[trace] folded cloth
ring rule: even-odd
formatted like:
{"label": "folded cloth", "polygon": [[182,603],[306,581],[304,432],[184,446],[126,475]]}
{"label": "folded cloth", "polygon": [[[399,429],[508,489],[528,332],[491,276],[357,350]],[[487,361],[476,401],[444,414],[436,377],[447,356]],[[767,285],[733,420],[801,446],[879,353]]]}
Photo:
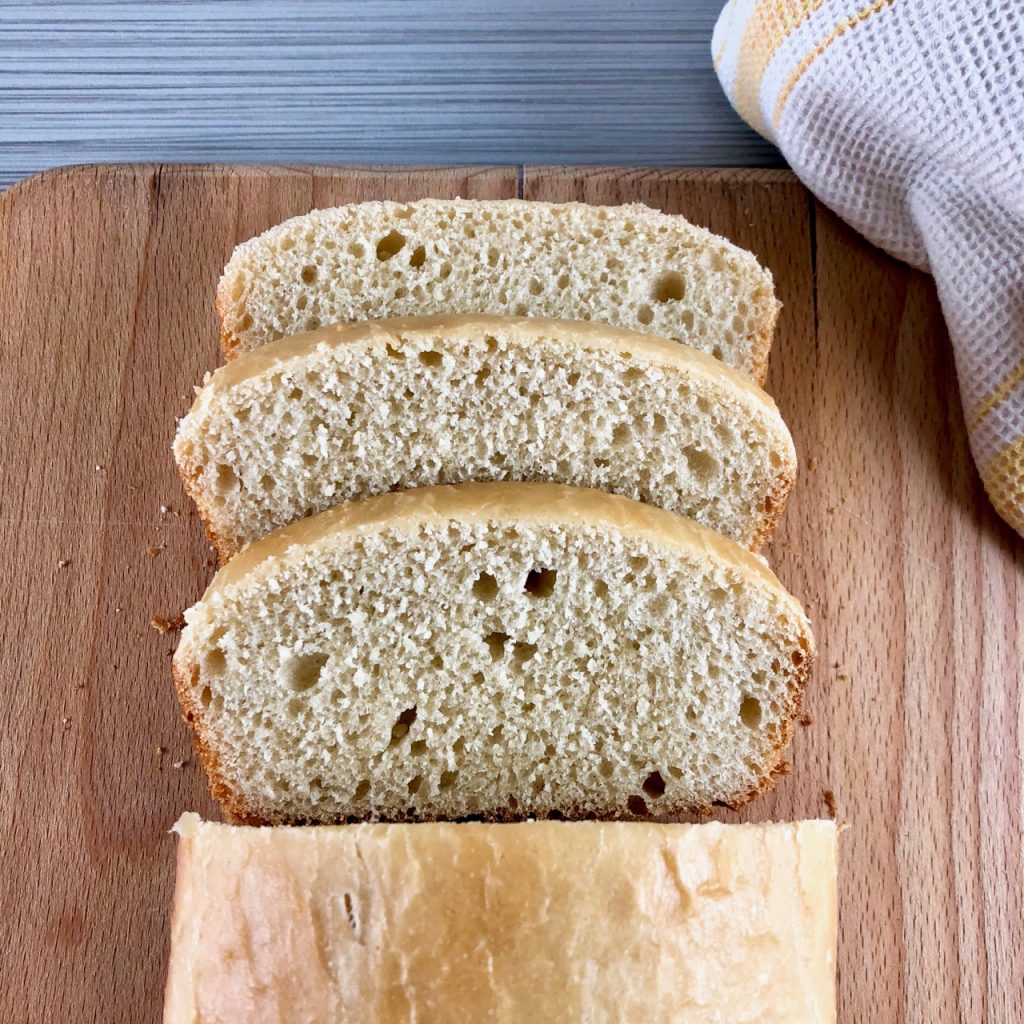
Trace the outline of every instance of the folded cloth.
{"label": "folded cloth", "polygon": [[742,117],[781,149],[794,171],[817,197],[879,247],[934,276],[953,344],[960,388],[972,448],[984,485],[997,511],[1024,535],[1024,0],[730,0],[719,17],[712,40],[713,62],[725,91]]}

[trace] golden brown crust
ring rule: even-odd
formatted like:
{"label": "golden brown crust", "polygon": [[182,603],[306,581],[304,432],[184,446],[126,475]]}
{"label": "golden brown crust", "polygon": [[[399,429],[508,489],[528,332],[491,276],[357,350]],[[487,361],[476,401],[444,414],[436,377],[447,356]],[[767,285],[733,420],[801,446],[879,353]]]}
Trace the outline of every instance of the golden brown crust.
{"label": "golden brown crust", "polygon": [[783,305],[773,297],[772,303],[765,309],[763,315],[758,322],[751,354],[751,377],[758,386],[764,387],[767,378],[769,357],[774,338],[778,318]]}

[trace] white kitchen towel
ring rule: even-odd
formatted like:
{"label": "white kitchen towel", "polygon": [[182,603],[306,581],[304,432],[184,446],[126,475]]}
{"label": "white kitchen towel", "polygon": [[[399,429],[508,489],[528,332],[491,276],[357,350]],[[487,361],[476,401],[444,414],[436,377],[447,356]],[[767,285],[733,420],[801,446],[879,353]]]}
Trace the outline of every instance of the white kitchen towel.
{"label": "white kitchen towel", "polygon": [[795,172],[818,198],[876,244],[897,257],[934,275],[954,348],[959,383],[972,448],[984,485],[998,512],[1024,535],[1024,0],[730,0],[720,16],[711,42],[714,64],[725,91],[741,117],[778,146]]}

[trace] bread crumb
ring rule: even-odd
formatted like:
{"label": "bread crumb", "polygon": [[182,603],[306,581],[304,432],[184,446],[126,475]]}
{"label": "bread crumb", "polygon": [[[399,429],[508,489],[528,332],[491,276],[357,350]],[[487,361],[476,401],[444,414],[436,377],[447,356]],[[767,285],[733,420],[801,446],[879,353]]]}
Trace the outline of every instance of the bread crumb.
{"label": "bread crumb", "polygon": [[163,549],[163,545],[152,545],[147,548],[147,552],[151,557],[155,557],[160,554]]}
{"label": "bread crumb", "polygon": [[824,789],[823,796],[830,818],[834,820],[838,817],[837,801],[834,792],[830,789]]}
{"label": "bread crumb", "polygon": [[799,717],[798,721],[801,726],[808,727],[813,724],[813,719],[811,715],[805,712]]}
{"label": "bread crumb", "polygon": [[161,515],[165,515],[169,513],[170,510],[168,506],[164,505],[160,505],[159,510]]}
{"label": "bread crumb", "polygon": [[62,719],[62,723],[65,730],[69,729],[72,723],[72,719],[69,717],[65,717]]}
{"label": "bread crumb", "polygon": [[64,569],[71,565],[71,559],[60,559],[57,564],[58,570]]}
{"label": "bread crumb", "polygon": [[103,469],[102,465],[96,464],[94,468],[95,473],[96,472],[101,472]]}
{"label": "bread crumb", "polygon": [[829,506],[826,510],[827,514],[832,515],[836,514],[837,508],[834,506]]}
{"label": "bread crumb", "polygon": [[151,627],[161,634],[165,634],[172,631],[179,631],[184,628],[185,624],[183,613],[179,613],[170,619],[159,616],[155,616],[151,618]]}
{"label": "bread crumb", "polygon": [[187,759],[183,759],[172,763],[172,768],[176,770],[180,770],[189,763]]}
{"label": "bread crumb", "polygon": [[155,749],[157,757],[161,757],[166,751],[166,749],[161,745],[157,745]]}
{"label": "bread crumb", "polygon": [[813,457],[809,457],[806,464],[808,470],[813,472],[817,465],[817,459]]}

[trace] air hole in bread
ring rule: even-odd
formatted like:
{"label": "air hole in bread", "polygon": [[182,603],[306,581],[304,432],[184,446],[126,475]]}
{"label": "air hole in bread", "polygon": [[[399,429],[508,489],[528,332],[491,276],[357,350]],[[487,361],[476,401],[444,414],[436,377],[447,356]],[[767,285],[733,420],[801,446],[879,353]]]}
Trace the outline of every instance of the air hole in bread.
{"label": "air hole in bread", "polygon": [[570,278],[568,274],[562,273],[557,279],[557,287],[561,290],[566,290],[569,286],[570,282]]}
{"label": "air hole in bread", "polygon": [[410,754],[413,756],[423,756],[427,751],[427,742],[421,739],[413,741],[410,745]]}
{"label": "air hole in bread", "polygon": [[537,598],[549,597],[554,591],[557,579],[557,571],[553,569],[540,568],[530,570],[527,574],[524,584],[524,591],[532,597]]}
{"label": "air hole in bread", "polygon": [[386,349],[387,355],[391,358],[399,360],[405,360],[405,354],[401,350],[401,349],[394,346],[390,343],[386,343]]}
{"label": "air hole in bread", "polygon": [[426,260],[426,251],[424,245],[418,245],[413,251],[409,260],[409,267],[417,269],[423,266]]}
{"label": "air hole in bread", "polygon": [[423,779],[421,775],[416,775],[407,783],[407,788],[410,795],[415,795],[421,787]]}
{"label": "air hole in bread", "polygon": [[200,695],[200,705],[205,709],[209,707],[212,701],[212,693],[209,686],[204,686]]}
{"label": "air hole in bread", "polygon": [[543,290],[543,287],[540,281],[535,278],[530,281],[528,288],[530,293],[530,294],[536,296],[541,294]]}
{"label": "air hole in bread", "polygon": [[364,778],[357,786],[354,793],[354,801],[360,801],[366,798],[370,790],[370,781]]}
{"label": "air hole in bread", "polygon": [[348,247],[349,254],[356,258],[362,258],[365,254],[365,247],[358,242],[352,242]]}
{"label": "air hole in bread", "polygon": [[503,737],[503,726],[499,724],[492,729],[489,738],[489,740],[492,745],[497,745]]}
{"label": "air hole in bread", "polygon": [[707,482],[713,478],[719,468],[717,460],[709,453],[691,446],[683,447],[682,452],[687,462],[690,471],[696,479],[702,482]]}
{"label": "air hole in bread", "polygon": [[452,272],[452,266],[448,261],[444,261],[440,266],[438,273],[438,279],[442,281],[446,280]]}
{"label": "air hole in bread", "polygon": [[488,647],[492,661],[496,662],[504,658],[505,646],[509,639],[508,634],[498,631],[493,631],[484,637],[484,643]]}
{"label": "air hole in bread", "polygon": [[639,307],[637,311],[637,319],[639,323],[646,326],[652,323],[653,319],[653,311],[649,305],[644,304]]}
{"label": "air hole in bread", "polygon": [[302,283],[311,284],[317,280],[318,274],[318,268],[314,265],[307,265],[302,268],[301,275]]}
{"label": "air hole in bread", "polygon": [[486,601],[490,601],[494,599],[498,592],[498,586],[495,577],[489,573],[482,571],[473,584],[472,589],[473,596],[480,600]]}
{"label": "air hole in bread", "polygon": [[600,763],[599,767],[599,771],[602,777],[609,778],[614,774],[614,767],[611,762],[604,758]]}
{"label": "air hole in bread", "polygon": [[444,668],[444,660],[440,654],[436,654],[431,658],[430,667],[436,670],[440,670]]}
{"label": "air hole in bread", "polygon": [[420,352],[418,356],[420,362],[429,367],[440,367],[443,363],[443,355],[439,352],[431,350]]}
{"label": "air hole in bread", "polygon": [[523,664],[531,659],[536,653],[538,645],[522,641],[515,641],[513,647],[513,660],[519,664]]}
{"label": "air hole in bread", "polygon": [[498,264],[500,256],[499,250],[494,247],[489,247],[487,260],[490,267],[494,267]]}
{"label": "air hole in bread", "polygon": [[652,426],[652,430],[655,435],[659,436],[665,433],[667,428],[667,422],[664,416],[659,413],[655,413],[653,417]]}
{"label": "air hole in bread", "polygon": [[568,374],[567,379],[567,383],[571,386],[575,386],[579,381],[581,376],[579,372],[574,371]]}
{"label": "air hole in bread", "polygon": [[627,808],[630,813],[636,816],[644,816],[650,813],[646,802],[643,797],[637,794],[629,797],[627,804]]}
{"label": "air hole in bread", "polygon": [[301,655],[292,655],[285,660],[282,666],[281,673],[283,682],[292,690],[299,693],[309,691],[319,683],[322,670],[328,659],[328,654],[315,652]]}
{"label": "air hole in bread", "polygon": [[411,726],[415,722],[417,715],[417,709],[415,706],[401,712],[392,728],[389,747],[394,747],[407,735]]}
{"label": "air hole in bread", "polygon": [[399,252],[405,245],[407,241],[406,237],[400,232],[394,229],[378,241],[376,248],[377,259],[382,262],[389,260]]}
{"label": "air hole in bread", "polygon": [[343,898],[346,915],[353,934],[358,934],[358,921],[355,911],[353,898],[351,894],[346,891]]}
{"label": "air hole in bread", "polygon": [[213,647],[204,657],[202,670],[206,675],[217,676],[221,675],[225,672],[227,665],[227,660],[223,649],[219,647]]}
{"label": "air hole in bread", "polygon": [[481,386],[491,375],[491,370],[488,365],[484,364],[477,372],[475,376],[475,382],[477,386]]}
{"label": "air hole in bread", "polygon": [[642,788],[647,795],[654,799],[660,798],[665,793],[666,785],[661,773],[657,771],[653,771],[647,777],[643,783]]}
{"label": "air hole in bread", "polygon": [[652,291],[653,300],[660,303],[672,301],[681,301],[685,296],[685,283],[682,275],[677,272],[667,271],[656,277]]}
{"label": "air hole in bread", "polygon": [[757,729],[761,723],[762,711],[760,701],[750,696],[745,696],[740,705],[740,718],[744,725],[752,729]]}
{"label": "air hole in bread", "polygon": [[230,465],[224,464],[217,465],[215,486],[218,493],[225,494],[235,490],[239,485],[239,480],[234,470]]}
{"label": "air hole in bread", "polygon": [[612,435],[612,443],[614,447],[622,447],[630,441],[632,434],[631,427],[625,423],[621,423],[614,428]]}
{"label": "air hole in bread", "polygon": [[683,775],[683,770],[676,766],[668,766],[668,772],[674,779],[678,780],[682,779]]}
{"label": "air hole in bread", "polygon": [[285,236],[280,242],[278,247],[280,251],[285,252],[289,251],[295,247],[295,239],[290,236]]}
{"label": "air hole in bread", "polygon": [[454,742],[452,746],[452,752],[456,754],[460,754],[464,752],[465,748],[465,738],[460,736]]}
{"label": "air hole in bread", "polygon": [[600,598],[606,598],[609,592],[609,589],[606,581],[599,578],[594,581],[594,591],[596,596]]}
{"label": "air hole in bread", "polygon": [[455,783],[458,777],[458,771],[445,771],[441,773],[439,784],[439,789],[444,790],[450,789]]}
{"label": "air hole in bread", "polygon": [[720,346],[715,345],[712,351],[712,355],[716,358],[720,360],[723,358],[723,351]]}

